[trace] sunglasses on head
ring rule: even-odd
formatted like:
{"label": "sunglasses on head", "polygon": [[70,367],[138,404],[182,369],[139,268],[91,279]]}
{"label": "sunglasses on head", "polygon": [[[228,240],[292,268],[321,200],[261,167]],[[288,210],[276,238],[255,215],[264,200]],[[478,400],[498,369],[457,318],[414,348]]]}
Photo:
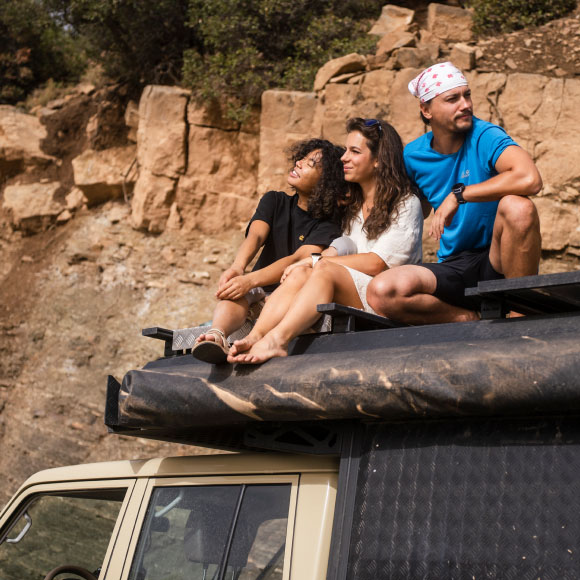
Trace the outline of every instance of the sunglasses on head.
{"label": "sunglasses on head", "polygon": [[369,127],[378,126],[379,133],[380,132],[382,132],[382,128],[380,123],[379,120],[375,119],[365,119],[364,124],[365,127]]}

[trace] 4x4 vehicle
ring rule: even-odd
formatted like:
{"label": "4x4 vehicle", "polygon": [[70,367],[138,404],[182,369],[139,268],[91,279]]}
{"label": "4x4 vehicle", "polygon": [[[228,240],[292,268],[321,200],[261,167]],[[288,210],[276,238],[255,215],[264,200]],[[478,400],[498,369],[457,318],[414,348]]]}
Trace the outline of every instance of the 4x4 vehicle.
{"label": "4x4 vehicle", "polygon": [[[319,307],[329,314],[322,332],[297,338],[288,357],[252,367],[201,364],[188,354],[188,332],[149,328],[144,334],[165,340],[165,356],[125,375],[121,383],[109,377],[105,421],[113,433],[191,443],[235,452],[216,455],[87,465],[43,471],[28,480],[0,515],[0,580],[9,580],[76,575],[103,580],[313,579],[475,580],[574,580],[580,575],[580,272],[482,283],[474,291],[484,296],[483,321],[411,328],[334,304]],[[526,317],[505,319],[501,313],[518,308]]]}

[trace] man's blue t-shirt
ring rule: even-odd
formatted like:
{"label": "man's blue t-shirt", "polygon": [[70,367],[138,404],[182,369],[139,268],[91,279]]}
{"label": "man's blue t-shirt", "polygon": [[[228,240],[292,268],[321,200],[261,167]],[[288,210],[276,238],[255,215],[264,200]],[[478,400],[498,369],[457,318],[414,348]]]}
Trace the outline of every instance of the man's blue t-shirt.
{"label": "man's blue t-shirt", "polygon": [[[467,185],[480,183],[496,175],[495,164],[502,152],[510,145],[517,145],[501,127],[473,117],[473,128],[467,133],[463,145],[456,153],[448,155],[439,153],[431,147],[432,133],[428,132],[406,146],[404,150],[404,159],[408,174],[432,206],[437,209],[451,191],[454,184],[461,183]],[[440,261],[465,250],[483,249],[491,245],[492,234],[498,201],[468,203],[460,205],[449,227],[445,227],[437,254]]]}

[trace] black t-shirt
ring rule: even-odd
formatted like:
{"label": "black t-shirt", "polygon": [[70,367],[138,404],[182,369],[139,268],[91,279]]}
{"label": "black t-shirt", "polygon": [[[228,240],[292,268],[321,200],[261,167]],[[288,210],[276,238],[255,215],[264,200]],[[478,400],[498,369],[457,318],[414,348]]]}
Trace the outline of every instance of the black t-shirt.
{"label": "black t-shirt", "polygon": [[[332,241],[341,235],[340,226],[330,221],[321,221],[313,218],[305,211],[298,207],[299,198],[297,194],[290,196],[280,191],[269,191],[262,197],[254,214],[249,223],[246,232],[246,236],[251,223],[256,220],[265,221],[270,227],[270,231],[253,271],[258,270],[294,253],[302,244],[310,245],[329,246]],[[264,287],[265,291],[272,292],[279,284],[273,284]]]}

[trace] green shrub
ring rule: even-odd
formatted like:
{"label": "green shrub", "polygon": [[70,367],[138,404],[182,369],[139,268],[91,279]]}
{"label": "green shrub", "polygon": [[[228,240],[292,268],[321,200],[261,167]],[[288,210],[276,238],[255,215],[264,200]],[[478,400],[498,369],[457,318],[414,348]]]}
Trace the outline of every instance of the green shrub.
{"label": "green shrub", "polygon": [[491,34],[501,32],[507,32],[531,26],[538,26],[552,20],[563,16],[575,8],[577,4],[576,0],[471,0],[470,5],[474,10],[474,30],[481,34]]}

